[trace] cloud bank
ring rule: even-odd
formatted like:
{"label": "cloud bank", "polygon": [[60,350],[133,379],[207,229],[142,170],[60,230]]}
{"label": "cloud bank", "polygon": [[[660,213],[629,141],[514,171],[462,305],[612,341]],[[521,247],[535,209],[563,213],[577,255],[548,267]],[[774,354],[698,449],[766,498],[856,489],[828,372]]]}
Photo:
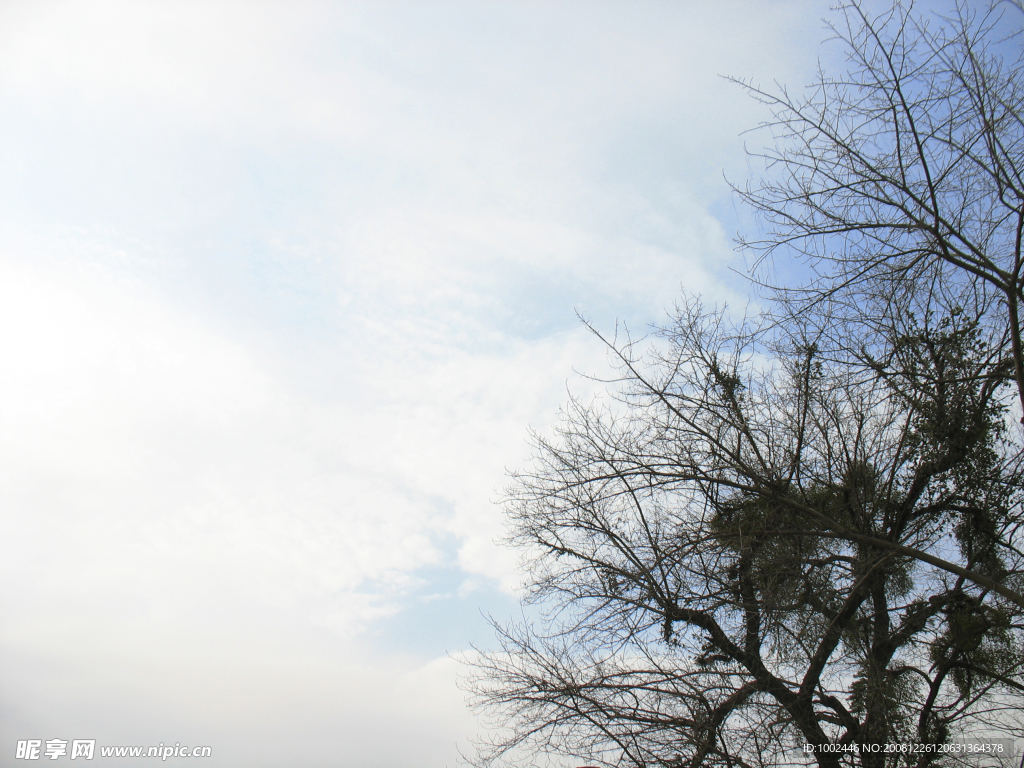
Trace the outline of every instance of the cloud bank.
{"label": "cloud bank", "polygon": [[744,176],[741,132],[766,116],[718,74],[803,82],[817,52],[819,6],[810,2],[635,3],[52,3],[0,6],[0,520],[0,753],[12,756],[17,740],[96,738],[100,744],[209,744],[218,766],[453,766],[479,724],[465,710],[448,653],[488,641],[483,612],[513,611],[516,555],[497,546],[504,471],[527,457],[526,427],[548,428],[567,392],[599,388],[572,372],[605,370],[604,352],[577,322],[576,311],[609,330],[618,319],[641,333],[685,289],[733,303],[746,300],[729,237],[738,220],[721,175]]}

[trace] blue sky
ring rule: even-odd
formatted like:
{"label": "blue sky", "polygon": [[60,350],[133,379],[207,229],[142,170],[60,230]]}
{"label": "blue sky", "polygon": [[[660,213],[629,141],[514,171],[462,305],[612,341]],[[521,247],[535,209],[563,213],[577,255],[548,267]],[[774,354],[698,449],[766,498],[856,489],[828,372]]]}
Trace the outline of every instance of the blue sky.
{"label": "blue sky", "polygon": [[481,611],[505,617],[515,611],[516,553],[498,547],[505,470],[527,458],[526,429],[549,427],[567,393],[595,388],[573,371],[603,371],[605,355],[576,319],[577,310],[603,328],[656,324],[683,289],[742,306],[746,298],[730,236],[742,222],[723,179],[749,175],[741,133],[768,116],[722,75],[799,85],[811,80],[820,50],[825,2],[576,2],[194,3],[179,1],[119,3],[0,3],[0,520],[0,751],[10,756],[18,739],[95,738],[101,744],[204,744],[225,768],[453,766],[481,725],[465,709],[450,654],[489,641]]}

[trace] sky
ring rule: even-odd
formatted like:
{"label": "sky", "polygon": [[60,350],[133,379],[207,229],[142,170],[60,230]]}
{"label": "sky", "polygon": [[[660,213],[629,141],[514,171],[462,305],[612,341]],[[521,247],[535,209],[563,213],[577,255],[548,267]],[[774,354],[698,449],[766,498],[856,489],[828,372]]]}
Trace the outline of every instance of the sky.
{"label": "sky", "polygon": [[[10,765],[20,739],[94,739],[98,745],[210,745],[216,768],[454,768],[483,727],[457,685],[460,653],[494,642],[485,618],[517,615],[518,554],[500,545],[505,474],[529,458],[528,428],[549,429],[569,391],[587,396],[599,386],[579,374],[608,371],[605,352],[577,315],[610,333],[621,323],[640,335],[686,291],[736,307],[749,300],[732,236],[749,223],[725,183],[753,172],[744,151],[766,137],[743,134],[769,115],[724,76],[799,86],[813,80],[828,2],[704,0],[245,3],[153,0],[118,3],[0,2],[0,618],[0,757]],[[154,760],[101,760],[95,764],[152,765]]]}

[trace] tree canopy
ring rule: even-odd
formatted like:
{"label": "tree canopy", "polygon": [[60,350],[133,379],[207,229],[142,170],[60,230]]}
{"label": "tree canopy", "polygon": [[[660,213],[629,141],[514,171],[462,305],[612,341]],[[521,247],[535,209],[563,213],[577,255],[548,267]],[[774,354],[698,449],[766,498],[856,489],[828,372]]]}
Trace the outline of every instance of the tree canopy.
{"label": "tree canopy", "polygon": [[901,3],[875,17],[855,3],[840,8],[834,30],[849,52],[849,70],[826,77],[801,101],[753,89],[774,108],[775,143],[763,178],[739,191],[766,222],[763,233],[744,242],[764,259],[797,258],[814,272],[795,287],[758,279],[769,300],[764,315],[739,322],[693,298],[682,300],[668,325],[646,338],[602,337],[616,362],[607,399],[569,401],[552,436],[534,435],[534,463],[515,474],[506,502],[511,542],[525,553],[529,601],[544,608],[543,620],[496,626],[502,649],[479,655],[470,688],[503,729],[478,755],[488,765],[525,749],[581,757],[595,764],[618,766],[926,765],[949,759],[948,746],[960,733],[1023,735],[1024,630],[1024,442],[1018,420],[1024,389],[1017,303],[1022,297],[1024,196],[1019,44],[998,8],[958,5],[952,17],[924,16]]}

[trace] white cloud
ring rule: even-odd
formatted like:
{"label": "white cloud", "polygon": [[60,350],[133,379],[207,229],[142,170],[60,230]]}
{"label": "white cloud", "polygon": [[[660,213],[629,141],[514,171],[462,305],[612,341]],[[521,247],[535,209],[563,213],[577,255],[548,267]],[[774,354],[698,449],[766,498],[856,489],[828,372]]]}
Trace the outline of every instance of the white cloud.
{"label": "white cloud", "polygon": [[[537,3],[241,4],[178,3],[5,4],[0,12],[0,343],[0,611],[0,750],[15,739],[94,736],[110,743],[209,742],[222,765],[443,765],[474,728],[426,623],[452,621],[467,634],[476,604],[493,605],[516,584],[515,554],[495,547],[502,521],[491,501],[526,454],[525,427],[547,428],[570,386],[594,387],[571,372],[604,370],[604,351],[575,321],[574,308],[607,327],[620,317],[642,332],[685,286],[719,299],[735,297],[719,169],[743,170],[737,134],[761,115],[717,73],[790,76],[807,62],[792,36],[814,24],[811,3]],[[406,618],[426,625],[396,629]]]}
{"label": "white cloud", "polygon": [[[498,517],[489,503],[505,462],[521,455],[523,426],[552,403],[552,372],[567,371],[579,341],[565,338],[490,354],[417,352],[414,338],[396,354],[362,360],[361,379],[329,399],[310,398],[218,327],[167,304],[160,294],[131,278],[33,253],[29,259],[7,258],[0,268],[0,353],[7,375],[0,383],[0,464],[6,468],[0,495],[5,540],[0,576],[0,604],[8,617],[0,636],[4,655],[29,660],[9,669],[0,690],[20,707],[2,736],[15,739],[38,729],[93,730],[109,743],[144,739],[198,739],[210,732],[243,763],[258,752],[278,760],[333,718],[344,724],[323,731],[356,740],[351,759],[370,752],[369,734],[385,734],[372,719],[407,718],[409,730],[448,733],[448,751],[467,718],[454,709],[433,715],[413,710],[431,698],[453,699],[452,680],[429,675],[412,698],[396,668],[413,674],[417,661],[375,659],[360,644],[360,634],[375,618],[395,613],[416,589],[415,571],[445,561],[437,536],[455,536],[462,570],[513,584],[513,554],[493,549]],[[265,740],[250,749],[243,734],[255,730],[285,734],[275,750]],[[192,695],[201,703],[188,717],[179,710]],[[312,748],[327,763],[333,740]],[[353,349],[320,349],[345,361]],[[122,724],[95,718],[97,707]],[[58,684],[47,665],[70,677]],[[123,717],[127,699],[143,702]],[[297,711],[281,699],[305,701]],[[338,663],[361,652],[362,660]]]}

